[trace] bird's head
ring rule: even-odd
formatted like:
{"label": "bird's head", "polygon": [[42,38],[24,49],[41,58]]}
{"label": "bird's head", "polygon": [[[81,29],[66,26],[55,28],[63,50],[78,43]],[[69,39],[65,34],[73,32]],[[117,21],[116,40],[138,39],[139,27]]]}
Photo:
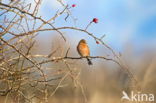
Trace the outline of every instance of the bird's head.
{"label": "bird's head", "polygon": [[80,42],[81,43],[86,43],[86,40],[85,39],[81,39]]}

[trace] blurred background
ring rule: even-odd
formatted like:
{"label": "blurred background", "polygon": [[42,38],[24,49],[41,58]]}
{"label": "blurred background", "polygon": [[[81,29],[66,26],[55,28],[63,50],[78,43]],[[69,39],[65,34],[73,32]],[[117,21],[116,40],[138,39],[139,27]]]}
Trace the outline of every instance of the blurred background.
{"label": "blurred background", "polygon": [[[141,88],[141,93],[151,93],[156,95],[156,42],[156,0],[64,0],[63,2],[69,5],[76,4],[76,7],[71,9],[71,16],[65,21],[66,14],[56,19],[54,24],[56,27],[71,26],[82,28],[85,28],[93,18],[98,18],[98,24],[93,24],[87,29],[92,33],[99,38],[105,34],[103,41],[111,47],[116,53],[120,54],[123,61],[127,64],[131,71],[137,79]],[[130,88],[131,83],[129,78],[127,74],[123,72],[121,68],[113,62],[100,59],[92,59],[93,65],[88,67],[86,59],[83,60],[75,60],[69,61],[75,73],[80,73],[80,81],[83,85],[85,94],[89,101],[89,103],[115,103],[121,103],[122,91],[130,92]],[[62,30],[67,40],[65,44],[59,34],[53,31],[40,32],[36,39],[37,42],[32,52],[34,54],[40,54],[45,55],[49,54],[54,50],[59,47],[60,48],[54,56],[65,55],[67,49],[70,47],[69,51],[68,56],[78,57],[79,56],[76,50],[76,47],[80,39],[86,39],[90,48],[91,56],[100,56],[113,57],[109,50],[100,44],[96,44],[95,40],[84,33],[72,30]],[[58,103],[83,103],[84,101],[80,88],[75,87],[75,85],[69,77],[65,82],[62,88],[58,89],[55,95],[51,98],[49,103],[53,102]],[[57,11],[58,9],[62,9],[62,7],[57,0],[43,0],[38,16],[42,16],[46,20],[50,19]],[[49,68],[54,68],[58,70],[63,70],[64,64],[60,62],[56,64],[48,64]],[[46,70],[49,74],[54,72],[53,69]],[[28,0],[28,2],[33,2],[30,0]]]}

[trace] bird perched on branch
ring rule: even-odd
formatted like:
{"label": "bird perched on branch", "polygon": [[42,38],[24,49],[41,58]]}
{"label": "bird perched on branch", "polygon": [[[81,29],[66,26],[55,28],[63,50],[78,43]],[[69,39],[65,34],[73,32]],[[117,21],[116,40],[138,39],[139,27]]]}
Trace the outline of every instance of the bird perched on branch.
{"label": "bird perched on branch", "polygon": [[89,65],[92,65],[92,63],[89,57],[90,55],[90,51],[86,41],[83,39],[81,40],[80,40],[79,44],[78,42],[77,50],[81,57],[86,57],[87,60]]}

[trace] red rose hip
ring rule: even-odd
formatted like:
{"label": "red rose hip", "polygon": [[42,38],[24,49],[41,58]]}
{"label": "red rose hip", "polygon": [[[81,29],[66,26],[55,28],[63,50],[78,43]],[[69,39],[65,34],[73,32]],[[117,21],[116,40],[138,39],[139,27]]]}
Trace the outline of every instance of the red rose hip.
{"label": "red rose hip", "polygon": [[99,44],[99,41],[96,41],[96,44]]}
{"label": "red rose hip", "polygon": [[76,4],[73,4],[72,7],[76,7]]}
{"label": "red rose hip", "polygon": [[97,18],[93,18],[92,22],[97,23],[98,23],[98,19]]}

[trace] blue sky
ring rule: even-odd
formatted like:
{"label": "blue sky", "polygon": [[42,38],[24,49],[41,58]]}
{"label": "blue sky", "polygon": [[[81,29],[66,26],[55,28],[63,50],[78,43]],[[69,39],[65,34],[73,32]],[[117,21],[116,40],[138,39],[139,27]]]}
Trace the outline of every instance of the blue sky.
{"label": "blue sky", "polygon": [[[153,45],[153,47],[156,43],[156,0],[63,0],[70,5],[75,4],[78,6],[76,7],[71,10],[74,17],[78,19],[76,26],[82,28],[86,26],[92,18],[96,17],[100,20],[98,24],[93,24],[89,29],[89,31],[100,37],[102,34],[106,34],[104,41],[116,48],[122,49],[125,44],[131,42],[137,48],[141,46],[142,46],[143,48],[144,44]],[[61,7],[54,1],[56,0],[50,0],[47,2],[45,1],[43,6],[41,10],[41,15],[46,15],[47,18],[52,16],[52,11],[56,10]],[[66,25],[70,25],[75,26],[72,21],[73,20],[69,20],[68,23],[64,22],[61,17],[57,19],[58,26]],[[91,40],[87,40],[90,41],[91,43]]]}
{"label": "blue sky", "polygon": [[[74,4],[78,5],[76,7],[71,9],[73,17],[78,19],[76,25],[75,25],[71,19],[68,19],[68,22],[65,22],[64,19],[65,15],[56,19],[56,26],[76,26],[82,28],[85,28],[88,23],[95,17],[99,19],[99,23],[91,25],[88,30],[91,32],[93,32],[96,36],[100,37],[101,35],[106,34],[104,41],[110,45],[115,49],[119,50],[119,51],[123,49],[124,45],[128,43],[132,43],[133,46],[138,49],[145,48],[149,46],[150,44],[151,48],[155,48],[156,42],[156,0],[61,0],[70,5]],[[42,6],[40,10],[41,10],[39,14],[40,15],[44,18],[48,19],[54,15],[58,9],[62,9],[59,3],[58,4],[56,0],[43,0]],[[73,33],[72,37],[76,39],[81,39],[82,37],[82,33],[78,32],[70,31],[70,33]],[[89,43],[91,46],[92,44],[93,39],[86,37],[85,38]]]}

